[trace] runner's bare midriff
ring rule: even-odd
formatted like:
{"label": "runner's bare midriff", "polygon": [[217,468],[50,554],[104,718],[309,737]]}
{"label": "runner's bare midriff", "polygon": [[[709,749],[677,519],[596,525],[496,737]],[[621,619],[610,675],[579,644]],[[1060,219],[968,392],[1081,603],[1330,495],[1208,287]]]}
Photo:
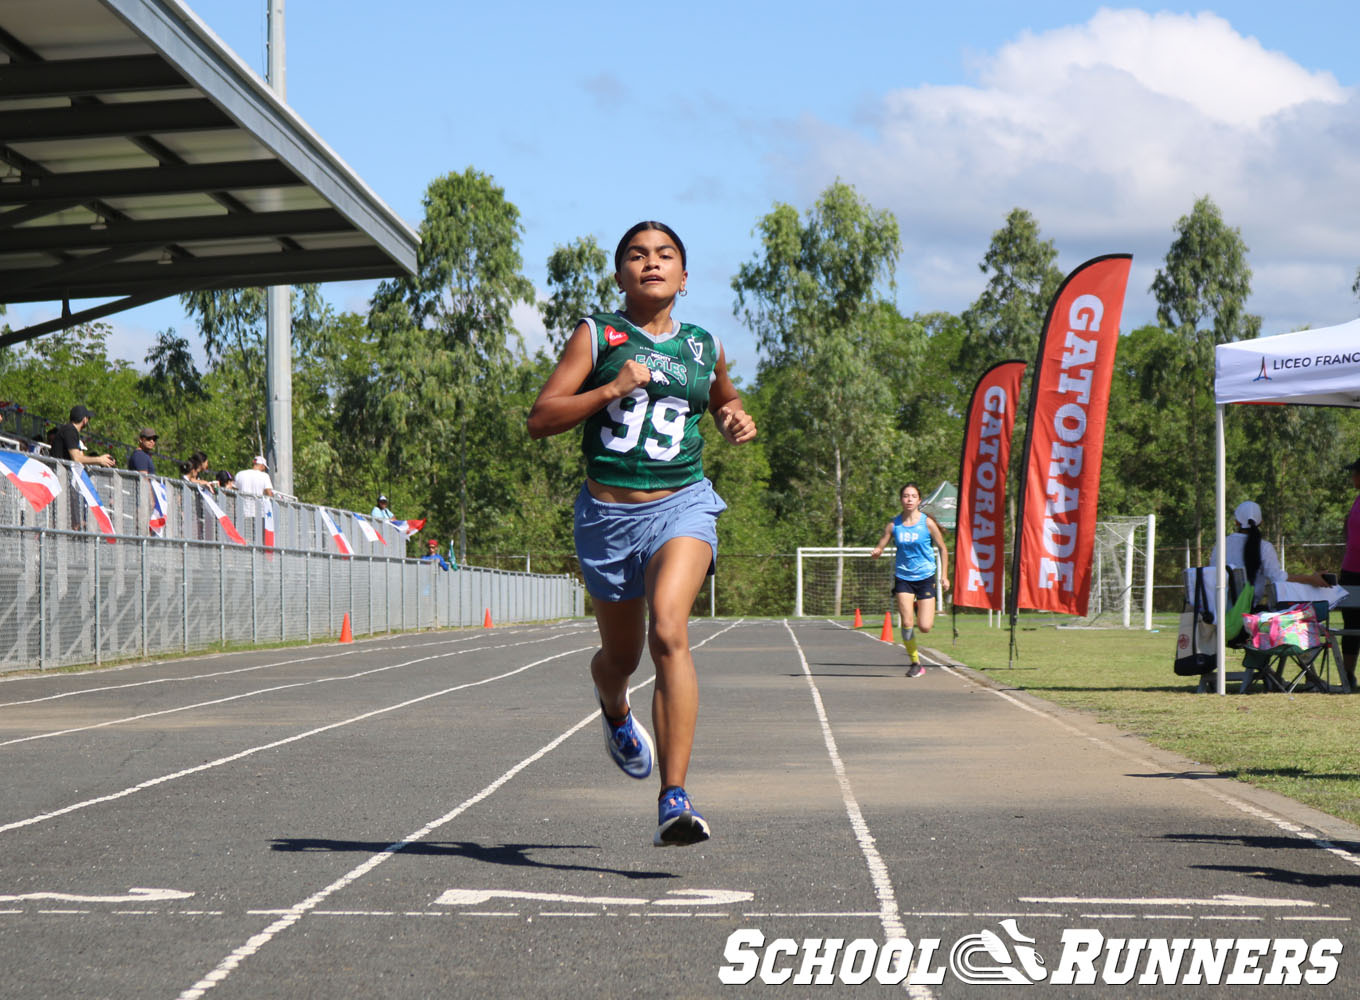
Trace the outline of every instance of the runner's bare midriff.
{"label": "runner's bare midriff", "polygon": [[674,488],[654,490],[640,490],[604,485],[587,477],[586,484],[591,495],[602,502],[631,504],[644,503],[660,499],[677,492]]}

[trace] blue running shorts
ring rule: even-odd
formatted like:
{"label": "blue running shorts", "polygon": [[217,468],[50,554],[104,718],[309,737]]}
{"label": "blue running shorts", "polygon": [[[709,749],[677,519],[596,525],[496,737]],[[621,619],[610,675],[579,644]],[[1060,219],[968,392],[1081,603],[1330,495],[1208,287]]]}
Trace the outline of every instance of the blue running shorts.
{"label": "blue running shorts", "polygon": [[[636,504],[603,502],[595,498],[583,484],[574,506],[574,537],[579,562],[587,590],[594,599],[615,602],[645,596],[645,569],[651,557],[669,540],[679,537],[692,537],[708,543],[716,561],[717,548],[716,519],[727,507],[713,489],[711,481],[705,478],[660,499]],[[715,571],[711,561],[708,573]]]}

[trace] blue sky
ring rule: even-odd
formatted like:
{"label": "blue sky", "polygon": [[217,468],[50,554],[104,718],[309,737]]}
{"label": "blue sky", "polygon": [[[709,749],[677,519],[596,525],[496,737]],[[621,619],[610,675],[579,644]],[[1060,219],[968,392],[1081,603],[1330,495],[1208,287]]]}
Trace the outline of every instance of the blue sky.
{"label": "blue sky", "polygon": [[[609,248],[634,220],[657,217],[676,227],[690,249],[690,291],[680,315],[719,334],[739,375],[755,375],[756,347],[732,314],[731,276],[756,250],[752,227],[778,201],[806,209],[837,176],[898,217],[904,238],[896,298],[902,311],[962,310],[982,289],[977,263],[1011,207],[1026,207],[1057,246],[1064,271],[1097,253],[1131,251],[1135,255],[1124,328],[1155,319],[1148,288],[1173,236],[1173,226],[1199,196],[1210,195],[1249,245],[1255,279],[1250,309],[1264,317],[1263,334],[1343,322],[1360,313],[1350,286],[1360,262],[1360,119],[1353,42],[1360,34],[1360,4],[1232,2],[1211,8],[1107,7],[1067,2],[926,4],[918,2],[610,4],[451,4],[429,0],[287,0],[288,102],[386,202],[416,226],[425,185],[438,175],[472,166],[493,176],[522,214],[525,272],[543,291],[545,259],[555,246],[590,233]],[[266,0],[193,0],[189,5],[248,65],[264,72]],[[154,331],[170,326],[197,339],[174,300],[114,316],[114,353],[140,363]],[[364,310],[371,283],[347,283],[325,289],[336,307]],[[51,305],[10,307],[14,327],[55,315]],[[516,316],[529,347],[542,344],[541,324],[528,308]]]}

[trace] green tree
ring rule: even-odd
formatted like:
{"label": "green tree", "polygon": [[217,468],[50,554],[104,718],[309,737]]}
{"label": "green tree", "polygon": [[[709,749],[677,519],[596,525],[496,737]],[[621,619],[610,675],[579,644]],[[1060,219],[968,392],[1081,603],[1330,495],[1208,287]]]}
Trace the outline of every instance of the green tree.
{"label": "green tree", "polygon": [[1150,288],[1156,300],[1158,321],[1181,339],[1183,350],[1180,366],[1183,405],[1189,405],[1187,441],[1194,492],[1194,539],[1198,559],[1203,560],[1203,529],[1205,500],[1212,477],[1208,428],[1213,427],[1213,349],[1215,345],[1257,337],[1261,319],[1246,312],[1245,304],[1251,289],[1251,270],[1247,263],[1248,250],[1237,228],[1227,226],[1213,200],[1206,196],[1196,201],[1190,214],[1179,219],[1175,227],[1176,236]]}
{"label": "green tree", "polygon": [[548,283],[551,293],[539,306],[554,353],[559,355],[578,320],[584,316],[614,309],[619,297],[607,252],[599,246],[593,236],[587,236],[573,241],[565,246],[557,245],[547,261]]}
{"label": "green tree", "polygon": [[1030,359],[1035,357],[1043,321],[1064,276],[1056,264],[1058,253],[1052,240],[1041,240],[1038,221],[1027,211],[1017,207],[1009,213],[1002,228],[993,234],[989,247],[978,267],[988,278],[982,294],[962,315],[967,332],[961,360],[975,379],[994,362],[1011,358]]}
{"label": "green tree", "polygon": [[[383,449],[394,473],[418,477],[425,485],[425,500],[438,528],[457,526],[460,556],[465,557],[468,520],[469,422],[507,419],[498,406],[513,362],[509,339],[520,340],[509,316],[516,303],[534,301],[533,285],[523,275],[519,245],[522,232],[519,212],[490,177],[470,168],[435,179],[426,190],[417,275],[380,283],[372,303],[370,326],[378,337],[380,369],[371,386],[378,398],[373,410],[383,434]],[[452,496],[442,485],[450,471],[459,486]]]}
{"label": "green tree", "polygon": [[883,506],[878,494],[897,443],[891,382],[877,363],[897,311],[884,308],[900,246],[898,224],[890,212],[872,208],[848,185],[838,181],[827,188],[803,220],[792,206],[779,204],[756,224],[762,250],[742,267],[731,284],[738,297],[733,310],[756,333],[762,352],[760,380],[771,392],[765,428],[773,491],[809,534],[831,535],[838,546],[845,543],[848,512]]}

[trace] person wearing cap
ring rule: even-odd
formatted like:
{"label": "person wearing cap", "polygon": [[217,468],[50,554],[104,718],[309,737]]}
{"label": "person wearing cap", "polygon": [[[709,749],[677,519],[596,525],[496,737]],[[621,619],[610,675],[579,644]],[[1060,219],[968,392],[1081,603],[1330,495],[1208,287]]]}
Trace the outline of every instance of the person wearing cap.
{"label": "person wearing cap", "polygon": [[138,447],[132,451],[128,465],[128,469],[145,474],[155,474],[155,469],[152,457],[158,442],[158,436],[154,430],[148,427],[144,427],[139,431],[138,440]]}
{"label": "person wearing cap", "polygon": [[389,501],[386,496],[380,494],[377,498],[376,505],[372,510],[370,515],[372,519],[383,521],[393,521],[394,515],[389,506]]}
{"label": "person wearing cap", "polygon": [[427,554],[422,557],[420,561],[429,561],[437,563],[443,571],[448,571],[450,568],[449,564],[439,552],[438,547],[439,543],[437,538],[429,538],[426,543],[428,548]]}
{"label": "person wearing cap", "polygon": [[251,468],[240,471],[235,478],[236,488],[239,493],[257,496],[274,496],[272,481],[268,475],[266,458],[261,455],[255,455]]}
{"label": "person wearing cap", "polygon": [[114,467],[116,463],[110,454],[96,455],[89,455],[81,433],[87,428],[92,415],[84,405],[75,405],[70,412],[70,421],[55,428],[51,442],[51,453],[53,457],[84,465],[94,465],[106,467]]}
{"label": "person wearing cap", "polygon": [[[1338,584],[1354,586],[1360,585],[1360,495],[1356,496],[1345,522],[1345,548],[1338,578]],[[1355,668],[1360,647],[1360,608],[1341,608],[1343,627],[1347,631],[1356,630],[1357,634],[1342,635],[1341,644],[1343,665],[1352,691],[1356,690]],[[1350,473],[1353,488],[1360,492],[1360,458],[1344,468]]]}
{"label": "person wearing cap", "polygon": [[[1228,536],[1221,548],[1228,566],[1240,566],[1245,569],[1248,582],[1252,583],[1254,604],[1262,602],[1267,584],[1287,581],[1328,588],[1328,583],[1320,574],[1288,574],[1283,570],[1274,546],[1261,536],[1262,510],[1256,502],[1248,500],[1238,504],[1233,515],[1239,530]],[[1209,564],[1216,567],[1219,563],[1220,546],[1215,545]]]}

